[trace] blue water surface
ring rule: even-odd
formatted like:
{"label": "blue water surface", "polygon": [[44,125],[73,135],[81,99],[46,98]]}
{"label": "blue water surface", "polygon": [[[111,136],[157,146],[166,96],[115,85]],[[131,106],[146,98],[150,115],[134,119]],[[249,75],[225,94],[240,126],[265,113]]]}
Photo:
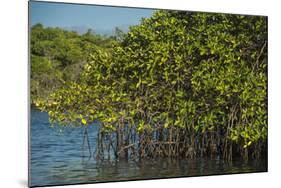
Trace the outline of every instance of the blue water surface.
{"label": "blue water surface", "polygon": [[[87,145],[82,149],[84,127],[61,127],[59,126],[51,127],[47,113],[32,109],[31,112],[31,123],[30,134],[31,138],[30,161],[30,186],[60,185],[67,184],[88,183],[112,181],[132,180],[141,179],[161,178],[185,176],[193,176],[219,174],[251,172],[262,172],[267,171],[267,163],[263,161],[257,162],[251,162],[245,163],[241,161],[234,161],[230,163],[217,159],[198,159],[194,160],[180,159],[167,159],[143,160],[136,162],[121,160],[117,161],[113,160],[100,163],[97,162],[94,157],[89,158],[89,153]],[[94,124],[88,128],[91,151],[95,151],[98,128],[98,124]]]}

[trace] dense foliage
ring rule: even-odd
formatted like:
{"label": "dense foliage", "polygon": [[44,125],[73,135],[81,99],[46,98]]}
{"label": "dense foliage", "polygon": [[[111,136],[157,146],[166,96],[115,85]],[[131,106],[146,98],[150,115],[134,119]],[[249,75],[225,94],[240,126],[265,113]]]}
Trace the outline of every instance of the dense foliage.
{"label": "dense foliage", "polygon": [[[105,152],[114,152],[117,157],[137,157],[178,156],[192,158],[199,156],[218,156],[232,161],[232,156],[241,156],[248,161],[248,157],[258,159],[267,152],[267,21],[265,17],[171,11],[157,11],[151,18],[142,20],[140,25],[131,27],[127,34],[122,35],[121,39],[112,44],[111,50],[98,48],[91,49],[91,62],[85,65],[79,81],[75,81],[64,86],[52,93],[47,100],[37,100],[37,106],[48,112],[53,123],[66,126],[73,125],[88,125],[97,119],[101,124],[98,148],[98,155],[104,157]],[[42,66],[48,67],[49,63],[41,61]],[[76,54],[74,59],[81,57]]]}
{"label": "dense foliage", "polygon": [[40,98],[46,98],[49,94],[65,84],[65,82],[77,81],[84,65],[89,61],[91,52],[96,49],[100,49],[104,50],[109,48],[115,40],[112,38],[108,38],[93,34],[93,33],[90,29],[86,34],[80,35],[75,32],[63,30],[59,28],[45,28],[40,24],[36,24],[31,29],[31,45],[30,49],[31,57],[31,90],[32,102]]}

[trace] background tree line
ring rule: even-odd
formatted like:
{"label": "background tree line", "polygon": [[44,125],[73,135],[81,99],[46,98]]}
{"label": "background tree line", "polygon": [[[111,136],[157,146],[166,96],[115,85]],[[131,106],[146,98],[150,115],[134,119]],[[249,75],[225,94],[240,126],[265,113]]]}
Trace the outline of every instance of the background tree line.
{"label": "background tree line", "polygon": [[49,94],[65,84],[66,82],[77,81],[79,80],[79,75],[83,69],[83,66],[90,61],[91,52],[97,49],[106,50],[111,47],[112,43],[114,43],[116,37],[107,37],[95,34],[90,29],[85,34],[81,35],[73,31],[68,31],[58,28],[45,27],[41,24],[37,24],[31,27],[31,43],[30,47],[31,61],[31,95],[33,103],[37,98],[46,98]]}

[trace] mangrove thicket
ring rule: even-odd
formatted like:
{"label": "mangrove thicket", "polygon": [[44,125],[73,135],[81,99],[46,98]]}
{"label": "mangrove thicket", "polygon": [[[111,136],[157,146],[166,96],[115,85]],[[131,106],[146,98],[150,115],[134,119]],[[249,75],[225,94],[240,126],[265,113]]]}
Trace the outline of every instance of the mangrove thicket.
{"label": "mangrove thicket", "polygon": [[[199,157],[218,157],[230,161],[234,158],[253,159],[259,159],[267,156],[267,17],[173,11],[161,10],[154,13],[152,17],[146,19],[142,19],[139,25],[131,26],[128,32],[114,38],[106,47],[101,46],[106,43],[88,42],[87,36],[67,32],[60,30],[61,35],[67,37],[59,40],[66,40],[71,37],[67,43],[58,42],[53,49],[51,44],[58,40],[51,35],[45,36],[53,42],[40,40],[31,44],[35,54],[31,61],[32,66],[52,67],[51,74],[56,74],[56,69],[64,64],[71,66],[81,62],[85,62],[79,75],[79,79],[71,79],[57,87],[44,98],[37,98],[36,105],[42,110],[48,112],[51,121],[54,125],[63,126],[92,126],[95,121],[99,121],[99,133],[95,155],[100,159],[106,159],[113,155],[117,158],[137,159],[163,157],[176,157],[193,159]],[[76,37],[82,40],[79,48],[71,47],[76,41]],[[40,43],[49,44],[50,48],[39,49]],[[59,54],[63,48],[67,48],[63,54]],[[49,59],[55,62],[49,66]],[[59,29],[49,29],[54,32]],[[44,57],[39,56],[44,52]]]}

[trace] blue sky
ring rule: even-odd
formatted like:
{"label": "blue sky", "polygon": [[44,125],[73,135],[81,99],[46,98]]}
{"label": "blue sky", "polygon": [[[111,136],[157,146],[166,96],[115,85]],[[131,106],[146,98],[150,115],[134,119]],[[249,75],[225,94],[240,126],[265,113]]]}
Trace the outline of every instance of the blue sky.
{"label": "blue sky", "polygon": [[73,4],[55,3],[40,2],[30,1],[30,22],[32,26],[37,23],[41,23],[45,26],[50,27],[74,27],[81,26],[99,30],[108,30],[113,29],[117,26],[123,26],[134,25],[138,24],[142,17],[150,17],[154,10],[149,9],[145,9],[113,7],[86,5]]}

